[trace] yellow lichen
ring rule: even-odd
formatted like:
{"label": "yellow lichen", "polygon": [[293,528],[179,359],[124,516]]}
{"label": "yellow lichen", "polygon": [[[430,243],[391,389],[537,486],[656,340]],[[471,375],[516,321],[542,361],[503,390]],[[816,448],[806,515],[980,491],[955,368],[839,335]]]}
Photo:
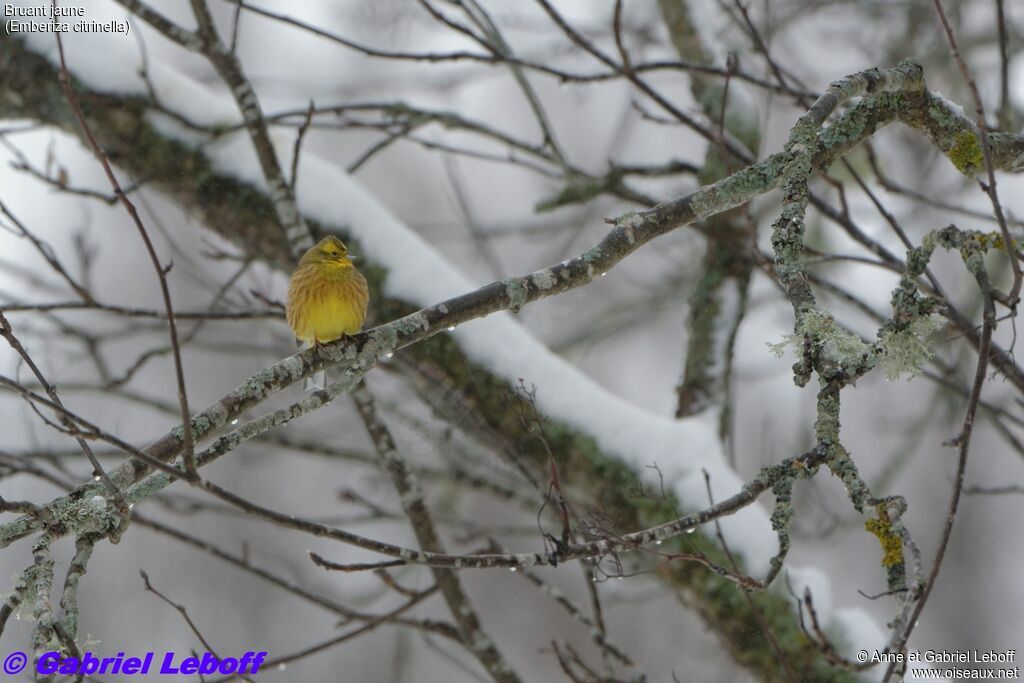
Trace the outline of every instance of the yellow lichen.
{"label": "yellow lichen", "polygon": [[953,146],[947,151],[947,156],[958,170],[965,175],[973,176],[982,170],[984,166],[984,155],[977,135],[970,131],[964,131],[956,135]]}
{"label": "yellow lichen", "polygon": [[892,530],[891,521],[885,509],[878,509],[879,519],[868,519],[865,523],[865,529],[876,536],[879,540],[883,551],[882,566],[889,568],[904,564],[904,559],[901,540],[898,534]]}

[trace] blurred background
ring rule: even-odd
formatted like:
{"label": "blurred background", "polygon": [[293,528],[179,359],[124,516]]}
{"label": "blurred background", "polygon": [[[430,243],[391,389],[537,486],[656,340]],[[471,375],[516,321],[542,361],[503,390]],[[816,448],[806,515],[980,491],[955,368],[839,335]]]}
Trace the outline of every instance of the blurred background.
{"label": "blurred background", "polygon": [[[552,0],[548,7],[572,29],[564,31],[541,1],[235,3],[210,0],[209,11],[256,93],[287,176],[297,135],[302,157],[343,171],[475,286],[553,264],[593,246],[610,228],[603,219],[681,196],[747,164],[724,150],[723,138],[758,159],[782,149],[791,126],[827,84],[852,72],[913,58],[923,65],[927,85],[973,115],[974,107],[931,2]],[[629,403],[666,419],[702,420],[722,438],[722,454],[741,479],[814,445],[815,389],[794,386],[791,353],[779,359],[768,349],[792,331],[792,309],[766,265],[780,196],[774,191],[731,213],[660,237],[584,288],[524,307],[514,318],[559,357]],[[4,34],[0,75],[0,309],[69,409],[140,448],[179,423],[173,362],[159,314],[162,307],[157,279],[139,235],[89,150],[43,104],[60,91],[40,80],[37,93],[13,89],[31,55],[56,60],[52,34]],[[309,549],[335,561],[367,561],[369,554],[271,525],[179,483],[142,502],[120,544],[99,543],[80,585],[79,645],[100,652],[205,649],[178,613],[146,589],[139,572],[188,614],[218,653],[269,650],[272,657],[298,652],[353,627],[336,608],[381,614],[402,600],[373,573],[327,573],[308,561]],[[290,266],[265,234],[227,223],[200,195],[216,185],[190,182],[189,154],[160,160],[152,177],[127,153],[110,156],[164,263],[176,310],[212,314],[178,321],[190,405],[197,411],[296,348],[282,312]],[[808,210],[808,269],[833,288],[819,287],[819,303],[856,334],[873,340],[899,276],[828,212],[901,259],[906,250],[890,219],[917,245],[926,233],[953,223],[964,229],[997,230],[988,198],[918,132],[892,124],[811,184],[824,205]],[[1020,649],[1023,555],[1014,521],[1024,514],[1020,395],[1012,383],[993,373],[974,435],[964,495],[940,578],[909,644],[913,650]],[[367,377],[404,456],[419,469],[435,520],[453,550],[475,551],[493,536],[511,551],[539,547],[542,492],[527,487],[502,442],[471,426],[480,386],[433,383],[431,359],[399,353]],[[959,433],[977,357],[959,329],[941,327],[926,376],[887,381],[877,370],[843,392],[843,442],[875,494],[907,497],[906,526],[930,563],[945,519],[958,451],[944,444]],[[208,173],[266,187],[237,108],[214,65],[114,2],[89,1],[85,18],[128,20],[129,34],[65,35],[68,64],[83,92],[123,97],[124,116],[212,160]],[[263,505],[410,547],[417,544],[350,400],[343,396],[326,408],[288,423],[203,469],[204,476]],[[763,680],[775,675],[737,654],[736,639],[705,623],[701,602],[649,563],[598,576],[596,587],[573,565],[537,572],[590,614],[596,590],[609,637],[653,681]],[[386,623],[359,637],[266,672],[260,681],[488,681],[479,663],[428,621],[451,619],[436,595],[408,613],[415,624]],[[839,481],[825,471],[796,487],[790,563],[818,567],[828,578],[835,607],[864,609],[882,630],[897,610],[887,591],[878,540],[865,532]],[[568,644],[599,671],[603,661],[586,628],[524,578],[505,571],[460,574],[485,627],[524,681],[570,680],[558,662]],[[1024,6],[995,0],[945,1],[993,129],[1020,132],[1020,50]],[[0,392],[2,497],[44,503],[90,478],[91,468],[72,439],[51,428],[18,394]],[[932,269],[961,313],[980,324],[981,297],[958,256],[937,252]],[[1023,207],[1020,177],[1000,172],[997,190],[1014,235]],[[375,286],[418,256],[397,245],[389,263],[368,254],[360,264]],[[32,561],[29,539],[0,552],[0,575],[13,582]],[[189,2],[153,2],[153,9],[190,31],[197,26]],[[0,372],[30,387],[35,381],[14,350],[2,344]],[[3,635],[4,650],[28,649],[32,623],[12,618]],[[299,170],[298,203],[331,204],[336,188],[304,184]],[[359,245],[360,222],[338,201],[333,226]],[[388,321],[400,308],[377,289],[368,326]],[[56,305],[80,300],[47,257],[105,306]],[[428,570],[393,571],[403,586],[421,590],[432,584]],[[68,539],[53,545],[59,585],[75,547]],[[1003,321],[994,340],[1012,354],[1017,338],[1013,319]],[[300,399],[295,385],[261,406],[255,415]],[[995,285],[1010,282],[1005,257],[989,260]],[[305,598],[255,575],[253,566],[309,594]],[[97,442],[103,465],[114,467],[125,456]],[[598,517],[601,505],[580,492],[578,508]],[[694,119],[717,143],[674,114]],[[82,94],[85,107],[113,107]],[[466,33],[486,37],[492,53]],[[177,192],[170,167],[184,178]]]}

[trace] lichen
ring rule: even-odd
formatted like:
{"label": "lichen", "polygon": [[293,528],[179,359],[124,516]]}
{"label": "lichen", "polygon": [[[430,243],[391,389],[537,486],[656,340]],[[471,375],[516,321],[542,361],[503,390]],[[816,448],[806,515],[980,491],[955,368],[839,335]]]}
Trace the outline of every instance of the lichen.
{"label": "lichen", "polygon": [[531,277],[531,279],[536,287],[542,291],[551,289],[556,285],[557,280],[548,270],[542,270],[534,273]]}
{"label": "lichen", "polygon": [[599,246],[595,246],[585,251],[581,254],[581,258],[586,264],[591,264],[600,260],[603,256],[603,252]]}
{"label": "lichen", "polygon": [[408,315],[396,321],[393,325],[399,334],[403,336],[411,335],[421,330],[425,330],[429,329],[429,320],[420,312]]}
{"label": "lichen", "polygon": [[864,528],[878,538],[883,551],[882,566],[887,569],[904,564],[904,559],[901,540],[898,534],[893,532],[890,520],[886,516],[880,519],[866,519]]}
{"label": "lichen", "polygon": [[929,343],[930,338],[942,325],[942,320],[936,315],[929,315],[914,319],[899,330],[887,330],[882,333],[879,345],[880,351],[879,364],[887,380],[894,381],[907,373],[912,377],[920,374],[925,364],[935,355]]}
{"label": "lichen", "polygon": [[510,278],[504,281],[506,294],[509,300],[509,309],[517,313],[527,301],[528,288],[519,278]]}
{"label": "lichen", "polygon": [[117,529],[120,522],[120,517],[112,507],[107,505],[106,499],[99,494],[79,500],[65,498],[59,499],[52,504],[49,509],[59,527],[65,528],[75,535],[92,532],[107,533]]}
{"label": "lichen", "polygon": [[784,336],[781,342],[767,344],[772,353],[781,358],[787,348],[793,348],[799,356],[803,351],[805,339],[809,339],[825,359],[835,363],[845,370],[852,370],[862,365],[864,358],[872,353],[872,347],[838,324],[830,314],[811,309],[802,314],[796,333]]}
{"label": "lichen", "polygon": [[984,157],[978,136],[973,131],[963,131],[955,136],[953,146],[946,152],[947,156],[956,168],[965,175],[973,177],[984,168]]}
{"label": "lichen", "polygon": [[386,326],[377,329],[370,341],[376,343],[378,349],[383,353],[394,351],[398,343],[398,329],[394,326]]}
{"label": "lichen", "polygon": [[727,177],[690,195],[689,205],[697,221],[717,213],[740,205],[757,195],[775,186],[781,178],[789,155],[778,153]]}

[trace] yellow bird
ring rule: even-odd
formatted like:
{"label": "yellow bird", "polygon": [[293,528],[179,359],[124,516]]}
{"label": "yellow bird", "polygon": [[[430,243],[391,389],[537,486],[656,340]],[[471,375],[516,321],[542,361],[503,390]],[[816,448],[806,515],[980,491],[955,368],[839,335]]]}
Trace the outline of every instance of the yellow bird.
{"label": "yellow bird", "polygon": [[365,320],[369,295],[366,280],[354,265],[344,243],[336,237],[328,236],[312,247],[304,254],[290,279],[286,310],[286,318],[296,337],[311,346],[326,343],[358,332]]}

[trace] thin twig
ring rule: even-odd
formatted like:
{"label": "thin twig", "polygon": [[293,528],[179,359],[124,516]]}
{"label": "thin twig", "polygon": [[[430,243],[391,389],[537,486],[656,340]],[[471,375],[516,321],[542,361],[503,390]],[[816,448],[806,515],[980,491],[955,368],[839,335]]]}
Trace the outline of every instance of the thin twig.
{"label": "thin twig", "polygon": [[[60,82],[69,103],[90,147],[100,163],[115,193],[133,221],[143,241],[150,259],[158,278],[169,328],[169,334],[174,362],[184,441],[183,447],[185,470],[189,478],[196,476],[192,427],[185,383],[184,372],[173,307],[166,277],[170,267],[165,267],[161,264],[154,247],[134,205],[121,188],[106,156],[94,137],[79,104],[71,83],[71,77],[67,67],[60,31],[55,33],[60,65]],[[52,0],[54,9],[57,7],[57,0]]]}
{"label": "thin twig", "polygon": [[981,185],[992,204],[1004,242],[1004,247],[1008,257],[1013,275],[1013,281],[1008,297],[1008,305],[1015,310],[1024,279],[1017,255],[1017,249],[1008,227],[997,192],[995,172],[983,102],[975,80],[960,53],[955,35],[945,12],[942,0],[932,0],[948,39],[951,52],[969,88],[975,105],[976,121],[979,133],[979,140],[988,182]]}

